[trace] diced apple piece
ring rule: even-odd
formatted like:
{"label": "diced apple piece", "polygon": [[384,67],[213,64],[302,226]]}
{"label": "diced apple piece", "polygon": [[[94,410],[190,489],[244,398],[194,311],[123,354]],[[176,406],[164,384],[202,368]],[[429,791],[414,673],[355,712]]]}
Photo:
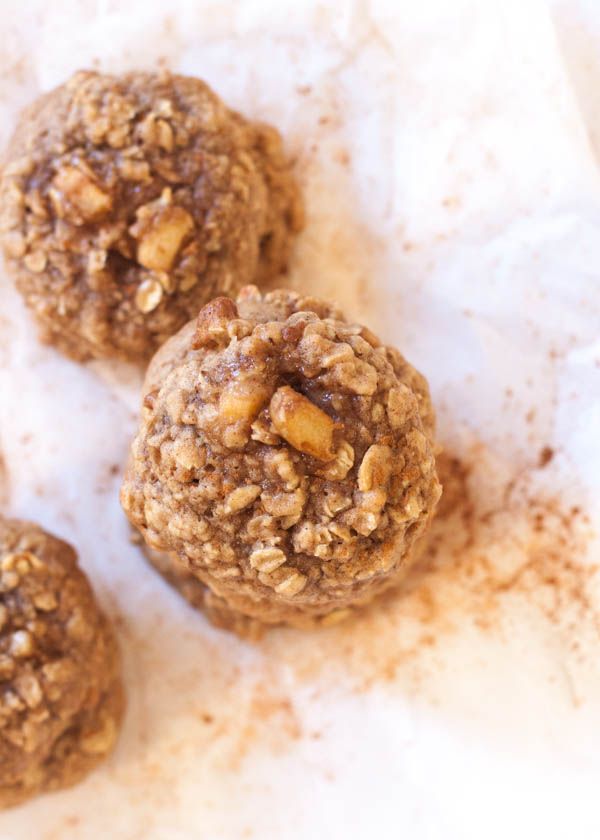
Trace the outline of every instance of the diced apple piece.
{"label": "diced apple piece", "polygon": [[187,211],[180,207],[172,206],[162,210],[143,234],[138,246],[137,259],[142,266],[155,271],[168,271],[171,267],[184,240],[193,229],[194,225],[193,219]]}
{"label": "diced apple piece", "polygon": [[100,217],[107,213],[112,207],[111,197],[94,182],[90,176],[73,166],[64,166],[57,173],[54,179],[54,185],[76,209],[86,221],[91,221]]}
{"label": "diced apple piece", "polygon": [[282,386],[275,392],[270,402],[270,411],[272,422],[278,434],[297,450],[323,461],[330,461],[336,456],[333,447],[333,435],[336,425],[330,417],[303,395],[295,391],[290,386]]}

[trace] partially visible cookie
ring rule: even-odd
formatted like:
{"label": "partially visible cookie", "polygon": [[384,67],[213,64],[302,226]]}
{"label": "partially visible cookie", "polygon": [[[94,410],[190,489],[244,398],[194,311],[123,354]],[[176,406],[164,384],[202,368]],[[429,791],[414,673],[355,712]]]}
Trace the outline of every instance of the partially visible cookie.
{"label": "partially visible cookie", "polygon": [[104,759],[114,746],[120,726],[124,705],[119,653],[112,630],[97,604],[87,579],[79,567],[74,549],[32,523],[0,518],[0,807],[9,807],[39,793],[73,785]]}
{"label": "partially visible cookie", "polygon": [[177,75],[136,72],[115,76],[80,71],[62,86],[39,98],[23,113],[9,148],[0,190],[2,241],[9,269],[40,326],[42,337],[75,359],[112,356],[133,360],[147,358],[216,294],[232,291],[255,279],[266,280],[285,269],[291,241],[302,224],[302,204],[277,132],[271,127],[250,122],[231,110],[201,80]]}

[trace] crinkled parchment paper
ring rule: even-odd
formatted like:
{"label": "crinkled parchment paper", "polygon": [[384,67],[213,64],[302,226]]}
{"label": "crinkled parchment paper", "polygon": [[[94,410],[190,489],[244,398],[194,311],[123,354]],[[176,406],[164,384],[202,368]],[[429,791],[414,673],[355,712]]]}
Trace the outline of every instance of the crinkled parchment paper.
{"label": "crinkled parchment paper", "polygon": [[298,244],[289,283],[334,298],[396,345],[428,375],[438,412],[447,496],[423,563],[400,596],[369,610],[352,624],[318,634],[277,631],[255,646],[213,629],[147,568],[129,537],[117,498],[121,469],[135,425],[140,374],[135,368],[101,363],[79,366],[40,346],[19,298],[4,276],[0,286],[0,496],[4,510],[35,519],[75,544],[104,606],[117,622],[124,655],[129,704],[123,735],[112,759],[74,790],[44,797],[0,816],[1,840],[253,838],[590,838],[599,836],[600,720],[600,592],[593,565],[600,557],[600,208],[599,149],[600,9],[594,0],[409,2],[200,2],[140,0],[68,3],[12,0],[1,5],[0,140],[7,139],[19,107],[81,66],[113,71],[162,65],[204,77],[232,106],[281,127],[305,191],[309,223]]}

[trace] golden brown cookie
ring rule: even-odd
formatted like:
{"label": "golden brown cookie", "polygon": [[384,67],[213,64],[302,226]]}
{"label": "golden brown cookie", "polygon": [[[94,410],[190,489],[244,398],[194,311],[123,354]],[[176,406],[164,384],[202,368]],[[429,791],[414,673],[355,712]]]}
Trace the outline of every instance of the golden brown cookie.
{"label": "golden brown cookie", "polygon": [[105,758],[115,744],[123,712],[124,702],[117,645],[106,619],[99,609],[87,579],[78,566],[75,551],[66,543],[50,535],[32,523],[0,518],[0,807],[8,807],[39,793],[73,785]]}
{"label": "golden brown cookie", "polygon": [[148,370],[140,429],[133,445],[121,496],[125,512],[153,549],[169,553],[233,611],[266,624],[286,623],[301,626],[326,618],[329,623],[397,581],[413,557],[415,543],[428,525],[440,494],[433,451],[433,414],[426,382],[396,350],[383,346],[367,328],[346,322],[334,306],[284,290],[262,296],[256,287],[246,287],[235,302],[223,296],[210,303],[158,352]]}
{"label": "golden brown cookie", "polygon": [[200,80],[177,75],[136,72],[118,76],[80,71],[63,85],[37,100],[23,113],[8,150],[0,191],[2,241],[9,269],[40,326],[42,338],[76,359],[112,356],[133,360],[147,358],[216,294],[233,290],[254,279],[265,280],[285,269],[292,237],[302,224],[301,201],[277,132],[271,127],[249,122],[231,110]]}

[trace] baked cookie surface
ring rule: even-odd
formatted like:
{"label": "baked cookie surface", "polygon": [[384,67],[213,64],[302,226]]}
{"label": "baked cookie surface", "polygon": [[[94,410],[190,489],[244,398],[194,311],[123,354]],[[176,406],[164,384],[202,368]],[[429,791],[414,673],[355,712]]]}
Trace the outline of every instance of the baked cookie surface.
{"label": "baked cookie surface", "polygon": [[325,302],[283,290],[263,295],[254,287],[246,287],[235,301],[222,297],[211,302],[157,353],[148,370],[140,430],[133,444],[121,496],[125,512],[151,548],[167,553],[236,612],[266,624],[284,623],[302,626],[327,618],[331,622],[395,583],[411,561],[414,545],[429,523],[440,494],[433,451],[434,419],[426,381],[396,350],[383,346],[367,328],[346,322],[337,310]]}
{"label": "baked cookie surface", "polygon": [[32,523],[0,518],[0,807],[12,806],[36,794],[73,785],[105,758],[115,744],[124,708],[124,699],[120,673],[120,659],[115,638],[105,616],[100,612],[87,578],[78,566],[76,554],[72,547]]}
{"label": "baked cookie surface", "polygon": [[131,360],[146,359],[216,294],[234,291],[247,282],[266,280],[285,269],[292,237],[302,225],[302,210],[298,193],[276,129],[248,121],[228,108],[201,80],[177,75],[136,72],[115,76],[80,71],[63,85],[37,100],[23,112],[7,153],[0,192],[2,242],[9,270],[40,327],[41,338],[76,359],[113,356]]}

